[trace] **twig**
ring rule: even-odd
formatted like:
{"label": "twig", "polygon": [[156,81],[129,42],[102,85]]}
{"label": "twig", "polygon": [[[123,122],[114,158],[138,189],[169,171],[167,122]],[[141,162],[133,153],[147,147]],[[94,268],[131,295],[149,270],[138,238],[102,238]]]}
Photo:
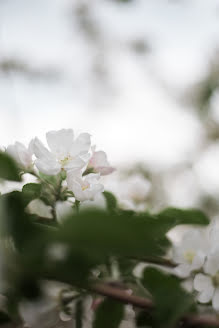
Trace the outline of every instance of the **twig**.
{"label": "twig", "polygon": [[[91,288],[92,291],[103,296],[109,297],[119,301],[126,304],[130,304],[136,307],[146,310],[147,312],[152,310],[154,307],[153,300],[145,298],[134,295],[130,295],[127,290],[123,290],[120,288],[113,287],[106,283],[95,283]],[[199,327],[203,326],[208,325],[212,327],[219,327],[219,318],[215,315],[207,315],[191,314],[183,316],[182,321],[189,326],[194,326]]]}

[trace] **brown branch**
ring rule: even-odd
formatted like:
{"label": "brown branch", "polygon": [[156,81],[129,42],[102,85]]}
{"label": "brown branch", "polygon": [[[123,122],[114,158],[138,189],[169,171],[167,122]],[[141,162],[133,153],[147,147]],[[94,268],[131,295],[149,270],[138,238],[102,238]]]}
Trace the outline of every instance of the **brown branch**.
{"label": "brown branch", "polygon": [[[130,304],[136,307],[146,310],[147,312],[152,310],[154,307],[152,300],[134,295],[132,295],[126,290],[120,288],[114,287],[112,285],[105,283],[95,283],[91,288],[92,291],[103,296],[112,298],[116,300],[126,304]],[[219,327],[219,317],[215,315],[207,315],[191,314],[183,316],[182,321],[190,326],[194,326],[198,327],[208,325],[212,327]]]}

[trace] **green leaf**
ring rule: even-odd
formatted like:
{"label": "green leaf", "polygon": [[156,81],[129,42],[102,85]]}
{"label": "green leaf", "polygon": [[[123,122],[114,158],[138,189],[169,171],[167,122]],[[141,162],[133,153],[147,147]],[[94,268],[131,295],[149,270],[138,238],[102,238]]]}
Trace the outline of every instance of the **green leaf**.
{"label": "green leaf", "polygon": [[8,314],[2,311],[0,311],[0,325],[3,325],[8,323],[11,322],[11,319]]}
{"label": "green leaf", "polygon": [[76,309],[75,313],[76,311],[75,320],[75,328],[82,328],[82,323],[83,311],[82,300],[78,300],[76,303]]}
{"label": "green leaf", "polygon": [[106,191],[105,192],[104,190],[103,195],[105,198],[108,211],[111,212],[115,211],[117,207],[117,200],[115,196],[110,192]]}
{"label": "green leaf", "polygon": [[33,183],[29,183],[25,185],[24,184],[22,191],[23,198],[26,205],[33,200],[37,198],[40,198],[42,186],[41,184]]}
{"label": "green leaf", "polygon": [[17,181],[21,181],[20,172],[20,171],[17,165],[13,159],[7,154],[2,152],[0,152],[0,178],[8,180]]}
{"label": "green leaf", "polygon": [[173,327],[181,317],[191,309],[193,305],[193,300],[192,296],[187,293],[180,285],[180,280],[173,276],[168,275],[154,268],[148,268],[144,271],[144,275],[142,281],[143,284],[151,294],[154,300],[155,305],[154,316],[155,321],[158,327]]}
{"label": "green leaf", "polygon": [[171,208],[172,207],[165,209],[158,214],[157,216],[160,221],[161,222],[165,222],[167,231],[176,226],[177,225],[186,224],[203,225],[207,225],[209,224],[209,220],[207,216],[201,211],[196,209],[185,209]]}
{"label": "green leaf", "polygon": [[96,312],[96,314],[93,325],[93,328],[118,328],[124,316],[124,305],[120,303],[110,299],[105,299],[99,306]]}

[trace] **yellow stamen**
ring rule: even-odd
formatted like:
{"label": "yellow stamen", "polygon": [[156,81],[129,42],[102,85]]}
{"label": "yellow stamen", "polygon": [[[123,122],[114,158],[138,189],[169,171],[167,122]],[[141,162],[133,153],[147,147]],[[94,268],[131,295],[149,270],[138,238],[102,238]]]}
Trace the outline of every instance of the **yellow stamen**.
{"label": "yellow stamen", "polygon": [[186,251],[184,254],[184,258],[185,258],[187,262],[191,264],[192,263],[195,256],[195,252],[190,250]]}

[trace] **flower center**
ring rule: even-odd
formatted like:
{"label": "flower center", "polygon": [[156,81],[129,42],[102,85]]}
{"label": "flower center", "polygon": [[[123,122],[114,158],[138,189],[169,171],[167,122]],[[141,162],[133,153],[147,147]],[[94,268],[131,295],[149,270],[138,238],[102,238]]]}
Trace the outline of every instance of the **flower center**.
{"label": "flower center", "polygon": [[82,187],[82,191],[86,190],[86,188],[87,190],[89,186],[85,186],[87,185],[83,186]]}
{"label": "flower center", "polygon": [[217,287],[219,286],[219,270],[212,278],[213,285]]}
{"label": "flower center", "polygon": [[63,167],[68,164],[68,162],[73,158],[69,155],[67,155],[64,159],[60,159],[59,161],[62,167]]}
{"label": "flower center", "polygon": [[195,252],[191,250],[189,250],[184,253],[184,257],[187,262],[191,264],[192,263],[195,256]]}

